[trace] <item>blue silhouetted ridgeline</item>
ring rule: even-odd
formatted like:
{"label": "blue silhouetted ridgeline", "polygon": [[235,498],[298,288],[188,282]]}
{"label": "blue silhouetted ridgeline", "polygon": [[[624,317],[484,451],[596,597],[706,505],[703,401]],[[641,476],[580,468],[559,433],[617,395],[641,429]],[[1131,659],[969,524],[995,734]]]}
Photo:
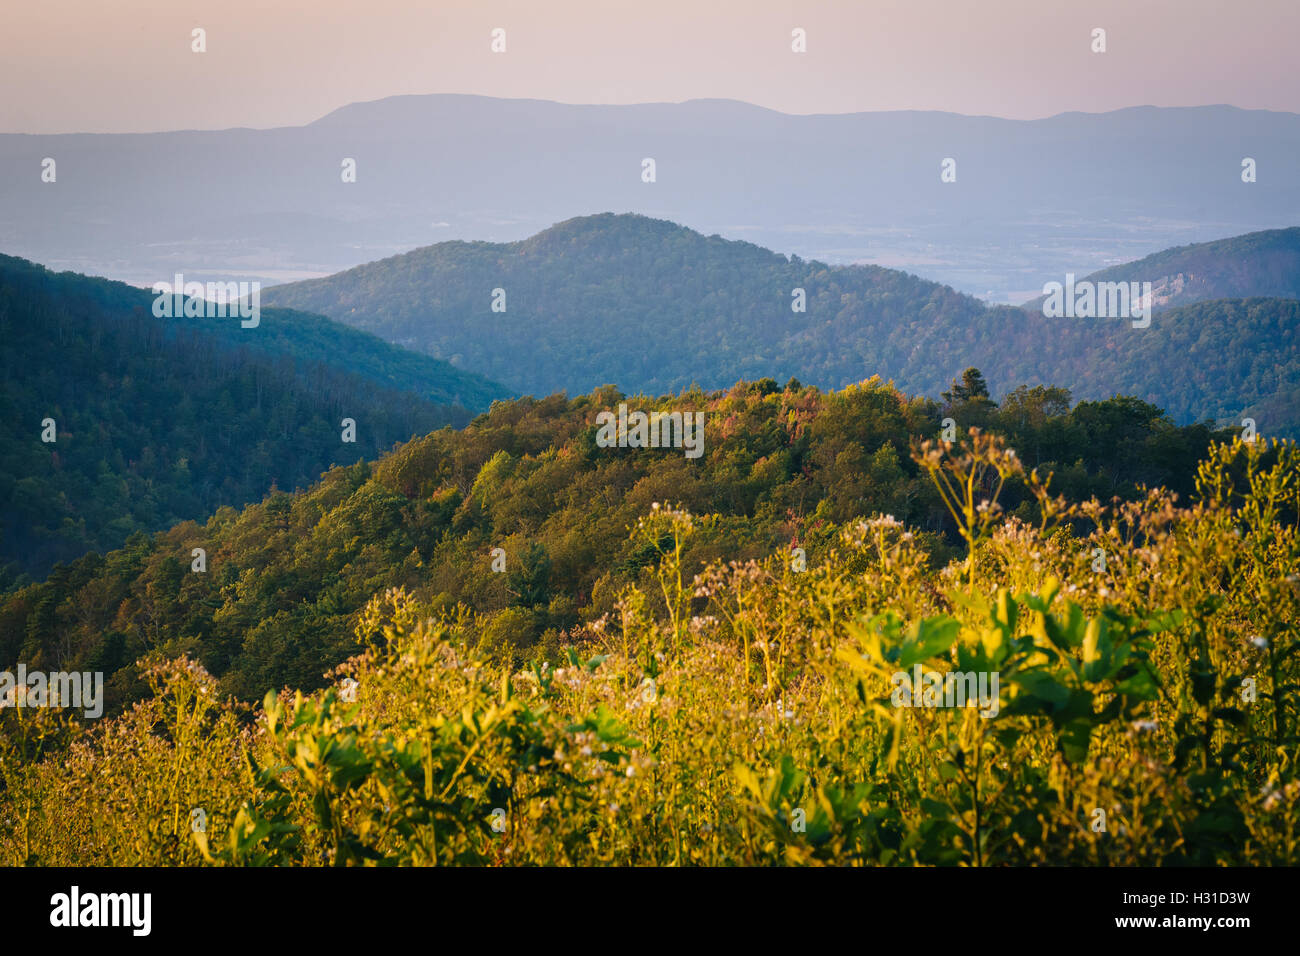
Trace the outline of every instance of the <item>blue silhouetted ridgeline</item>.
{"label": "blue silhouetted ridgeline", "polygon": [[[1130,272],[1151,282],[1171,272],[1194,277],[1174,303],[1157,299],[1150,328],[1136,328],[1125,318],[1063,319],[1009,306],[992,307],[943,285],[880,266],[833,266],[783,255],[643,216],[604,214],[567,220],[519,243],[444,242],[326,277],[267,289],[265,301],[319,312],[496,379],[520,393],[583,392],[607,382],[652,395],[688,387],[723,388],[739,380],[796,378],[823,388],[840,388],[876,373],[907,391],[935,395],[966,366],[980,367],[995,395],[1023,385],[1067,384],[1077,400],[1131,395],[1161,407],[1178,423],[1254,417],[1266,435],[1300,435],[1294,396],[1300,392],[1300,340],[1294,296],[1300,287],[1299,229],[1252,235],[1143,260]],[[1195,293],[1217,300],[1175,309]],[[505,312],[491,310],[496,289],[504,291]],[[794,311],[800,289],[805,311]]]}

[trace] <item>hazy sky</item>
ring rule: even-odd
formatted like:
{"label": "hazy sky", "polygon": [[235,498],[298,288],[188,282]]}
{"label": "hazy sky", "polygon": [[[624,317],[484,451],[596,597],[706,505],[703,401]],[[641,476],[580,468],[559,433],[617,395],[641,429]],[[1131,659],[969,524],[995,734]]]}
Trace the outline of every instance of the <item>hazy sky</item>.
{"label": "hazy sky", "polygon": [[[110,132],[303,124],[347,103],[410,93],[456,92],[589,103],[626,103],[726,96],[797,114],[916,108],[1034,119],[1072,109],[1093,112],[1144,104],[1167,106],[1216,104],[1300,112],[1300,72],[1295,66],[1300,10],[1296,0],[607,0],[4,0],[0,47],[0,132]],[[807,30],[807,53],[791,53],[791,29]],[[207,31],[207,53],[191,53],[191,30]],[[491,53],[491,30],[506,29],[506,53]],[[1106,29],[1107,53],[1091,52],[1091,32]]]}

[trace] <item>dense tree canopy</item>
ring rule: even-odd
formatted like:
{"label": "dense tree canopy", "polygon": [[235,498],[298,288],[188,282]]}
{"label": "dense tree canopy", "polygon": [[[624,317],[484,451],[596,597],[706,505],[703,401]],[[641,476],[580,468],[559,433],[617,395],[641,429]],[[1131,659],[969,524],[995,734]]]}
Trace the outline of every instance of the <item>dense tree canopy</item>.
{"label": "dense tree canopy", "polygon": [[[0,258],[0,570],[0,589],[22,575],[42,576],[54,562],[121,546],[133,531],[156,531],[186,519],[205,519],[220,505],[242,505],[262,498],[273,485],[290,490],[312,484],[330,465],[374,456],[400,442],[445,424],[466,423],[473,414],[451,401],[454,395],[484,409],[496,388],[429,358],[409,353],[322,317],[266,309],[257,328],[243,329],[236,318],[158,319],[151,313],[152,294],[122,284],[46,271],[16,258]],[[346,416],[357,423],[355,444],[343,444],[341,422]]]}
{"label": "dense tree canopy", "polygon": [[[255,699],[272,686],[318,686],[324,670],[354,652],[356,614],[373,594],[401,585],[444,608],[460,602],[484,617],[484,640],[514,654],[553,649],[566,629],[612,611],[622,588],[649,575],[655,550],[626,533],[657,502],[672,502],[717,519],[697,534],[685,559],[695,570],[713,558],[763,557],[802,546],[813,560],[840,523],[877,512],[894,515],[917,528],[935,556],[946,556],[957,543],[944,507],[910,456],[912,442],[938,436],[943,408],[929,399],[909,397],[877,378],[834,393],[766,379],[714,393],[695,390],[654,400],[628,397],[608,386],[587,395],[499,402],[461,431],[444,428],[410,442],[376,462],[333,468],[311,489],[292,495],[279,490],[241,511],[224,506],[203,524],[185,522],[152,537],[138,534],[109,555],[90,554],[54,570],[48,582],[16,591],[0,607],[0,664],[17,660],[117,672],[110,685],[117,704],[139,693],[131,663],[148,648],[190,653],[237,695]],[[1142,482],[1191,495],[1197,462],[1214,436],[1205,426],[1176,427],[1156,407],[1124,397],[1069,406],[1068,391],[1037,388],[1017,390],[989,415],[988,426],[1008,437],[1026,466],[1056,473],[1052,487],[1073,499],[1134,495]],[[705,454],[692,462],[679,449],[598,448],[595,415],[622,401],[634,408],[707,411]],[[1031,516],[1033,503],[1022,484],[1004,490],[1003,507]],[[207,550],[207,572],[190,571],[190,553],[197,546]],[[505,573],[492,572],[493,548],[505,551]]]}

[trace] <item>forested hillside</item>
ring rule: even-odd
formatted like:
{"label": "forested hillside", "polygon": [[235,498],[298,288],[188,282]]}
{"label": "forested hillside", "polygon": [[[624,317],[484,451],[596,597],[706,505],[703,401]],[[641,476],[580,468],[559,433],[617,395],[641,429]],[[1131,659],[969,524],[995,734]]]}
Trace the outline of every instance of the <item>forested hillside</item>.
{"label": "forested hillside", "polygon": [[[839,269],[780,255],[751,244],[702,235],[669,222],[639,216],[607,214],[568,220],[518,243],[446,242],[326,277],[267,289],[265,301],[314,311],[492,377],[524,393],[581,392],[612,382],[632,393],[660,394],[698,384],[706,388],[725,387],[740,379],[797,376],[825,387],[841,387],[871,374],[896,375],[907,367],[914,350],[928,352],[935,328],[974,327],[985,310],[981,302],[940,285],[876,266]],[[807,313],[792,312],[794,289],[805,289]],[[493,312],[493,290],[504,289],[506,312]],[[940,389],[946,380],[935,374],[921,391]]]}
{"label": "forested hillside", "polygon": [[[884,512],[917,527],[935,561],[947,557],[958,539],[931,482],[909,457],[912,440],[938,435],[943,417],[1004,433],[1027,468],[1056,471],[1053,487],[1073,499],[1137,495],[1138,484],[1162,485],[1187,498],[1213,433],[1202,426],[1177,428],[1156,408],[1128,397],[1072,406],[1067,389],[1020,388],[995,406],[978,371],[968,370],[941,402],[906,396],[876,379],[834,393],[766,380],[715,393],[692,391],[655,400],[631,400],[632,407],[707,411],[705,453],[694,462],[675,449],[637,451],[597,447],[595,415],[625,399],[612,387],[570,400],[561,396],[498,403],[464,430],[440,429],[378,460],[334,469],[301,495],[277,493],[242,511],[223,507],[206,523],[185,522],[151,538],[140,534],[106,557],[93,553],[56,570],[48,582],[12,594],[0,609],[0,665],[14,661],[109,671],[112,703],[120,704],[140,692],[132,662],[147,649],[190,654],[221,680],[223,690],[253,700],[273,687],[318,687],[324,671],[356,651],[356,615],[373,594],[400,585],[446,609],[462,603],[480,617],[482,643],[510,656],[554,652],[566,630],[613,610],[625,585],[646,581],[655,548],[626,532],[658,502],[672,502],[714,519],[701,528],[684,560],[694,570],[713,558],[746,560],[804,547],[812,561],[855,516]],[[1002,506],[1032,518],[1033,506],[1023,482],[1012,482],[1002,496]],[[208,572],[192,573],[189,555],[196,546],[208,552]],[[493,573],[493,547],[505,550],[504,572]]]}
{"label": "forested hillside", "polygon": [[[435,245],[327,277],[269,289],[266,300],[316,311],[504,382],[521,393],[583,392],[611,381],[632,393],[659,394],[688,387],[723,388],[738,380],[795,377],[823,388],[839,388],[877,373],[911,392],[936,395],[956,369],[976,364],[995,390],[1068,382],[1078,400],[1130,394],[1164,408],[1178,423],[1255,417],[1270,435],[1300,435],[1294,400],[1300,386],[1300,321],[1292,299],[1233,299],[1157,311],[1150,328],[1136,329],[1125,319],[1056,319],[1012,307],[987,308],[976,299],[902,272],[871,266],[831,267],[638,216],[606,214],[569,220],[524,241],[506,244],[453,242]],[[1296,230],[1262,234],[1271,253],[1254,263],[1257,236],[1242,236],[1201,250],[1183,263],[1200,277],[1213,261],[1234,278],[1200,287],[1205,294],[1294,295],[1291,259]],[[793,311],[801,289],[806,312]]]}
{"label": "forested hillside", "polygon": [[[1151,282],[1158,306],[1171,308],[1205,300],[1262,297],[1300,299],[1300,227],[1256,232],[1224,239],[1170,248],[1140,259],[1095,272],[1076,279],[1096,282]],[[1025,305],[1031,310],[1041,308],[1041,298]]]}
{"label": "forested hillside", "polygon": [[[1156,309],[1150,329],[1130,329],[1124,320],[1078,320],[1048,335],[1042,315],[1031,315],[1020,335],[1011,330],[999,367],[1005,375],[1008,368],[1032,364],[1037,372],[1029,381],[1070,381],[1076,395],[1129,394],[1160,405],[1179,423],[1208,419],[1239,425],[1242,418],[1253,417],[1261,430],[1278,437],[1300,437],[1300,301],[1289,299],[1249,298],[1198,302],[1169,310]],[[1112,335],[1098,334],[1097,323],[1116,322],[1122,330]],[[1033,349],[1033,357],[1018,363],[1014,354]],[[1015,329],[1008,309],[995,313]]]}
{"label": "forested hillside", "polygon": [[[308,485],[334,463],[370,458],[412,437],[445,424],[464,424],[486,404],[499,390],[490,383],[318,316],[267,309],[256,328],[242,329],[238,318],[154,318],[150,292],[69,273],[56,274],[16,258],[0,257],[0,509],[0,587],[21,575],[43,576],[53,563],[120,546],[136,531],[156,531],[187,519],[204,519],[219,506],[259,500],[274,486],[290,490]],[[344,417],[356,420],[356,443],[342,443]]]}
{"label": "forested hillside", "polygon": [[[439,431],[379,461],[335,470],[310,491],[180,526],[105,557],[89,556],[7,600],[0,614],[4,660],[112,671],[105,722],[49,706],[0,709],[0,860],[27,865],[518,865],[1245,866],[1294,864],[1300,788],[1293,757],[1300,726],[1300,550],[1297,446],[1172,427],[1156,410],[1128,398],[1067,408],[1064,391],[1024,389],[995,409],[971,369],[947,391],[944,413],[989,427],[943,439],[935,406],[874,381],[833,394],[768,381],[656,403],[709,411],[709,454],[690,464],[678,450],[601,447],[592,419],[617,393],[499,404],[463,432]],[[1056,497],[1026,464],[1065,454],[1060,486],[1084,501]],[[208,573],[190,573],[183,556],[200,543],[215,557]],[[1133,493],[1142,478],[1193,491]]]}

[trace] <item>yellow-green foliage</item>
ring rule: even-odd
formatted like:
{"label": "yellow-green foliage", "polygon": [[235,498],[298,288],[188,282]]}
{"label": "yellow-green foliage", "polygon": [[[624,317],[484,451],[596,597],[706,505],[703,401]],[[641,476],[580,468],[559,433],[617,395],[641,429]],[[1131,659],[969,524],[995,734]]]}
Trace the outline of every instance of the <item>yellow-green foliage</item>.
{"label": "yellow-green foliage", "polygon": [[[368,650],[333,672],[334,688],[310,695],[271,692],[259,712],[215,699],[215,681],[188,662],[154,662],[147,671],[155,695],[104,726],[74,725],[53,711],[4,710],[0,761],[0,861],[9,864],[631,864],[1256,864],[1296,862],[1300,796],[1295,766],[1300,718],[1300,550],[1294,518],[1300,505],[1300,455],[1293,444],[1217,445],[1200,469],[1198,503],[1181,508],[1162,490],[1136,502],[1067,507],[1033,477],[1037,525],[998,513],[995,491],[1022,467],[999,442],[977,434],[960,448],[942,443],[915,449],[956,519],[969,551],[948,567],[933,570],[915,534],[888,515],[844,524],[822,560],[800,572],[785,553],[761,562],[715,562],[692,581],[683,580],[682,546],[706,519],[658,504],[630,532],[658,556],[652,587],[627,587],[607,614],[544,662],[520,668],[507,640],[465,610],[425,605],[400,588],[375,596],[357,629]],[[891,674],[924,670],[998,673],[998,709],[895,707]],[[205,811],[206,832],[191,832],[192,809]]]}

